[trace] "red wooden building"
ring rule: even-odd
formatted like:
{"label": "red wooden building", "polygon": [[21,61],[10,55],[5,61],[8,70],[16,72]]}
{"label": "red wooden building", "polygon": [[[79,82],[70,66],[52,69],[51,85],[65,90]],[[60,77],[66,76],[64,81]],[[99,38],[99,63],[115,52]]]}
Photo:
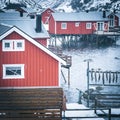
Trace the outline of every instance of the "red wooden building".
{"label": "red wooden building", "polygon": [[49,32],[50,34],[61,35],[71,35],[88,34],[92,34],[97,31],[107,31],[109,30],[108,23],[109,25],[109,21],[107,17],[106,18],[106,13],[104,12],[87,12],[71,13],[67,13],[61,12],[63,13],[52,13],[51,17],[50,15],[49,24]]}
{"label": "red wooden building", "polygon": [[41,13],[42,17],[42,20],[43,24],[48,24],[48,20],[52,13],[54,13],[54,10],[50,9],[52,8],[48,8],[46,9]]}
{"label": "red wooden building", "polygon": [[114,27],[118,27],[119,26],[120,28],[120,13],[113,13],[115,12],[112,13],[108,15],[109,21],[109,27],[113,28]]}
{"label": "red wooden building", "polygon": [[[8,21],[4,20],[0,20],[0,67],[0,87],[13,87],[32,87],[55,86],[59,86],[60,84],[60,78],[61,64],[66,64],[66,62],[56,55],[47,49],[44,45],[40,44],[42,39],[44,41],[48,38],[48,34],[45,32],[44,34],[43,26],[41,29],[41,24],[34,26],[31,32],[30,31],[30,25],[28,28],[27,23],[27,21],[23,21],[18,24],[22,24],[20,25],[27,24],[23,28],[19,25],[17,26],[10,26],[16,23],[14,22],[16,21],[9,21],[11,19],[8,19]],[[34,25],[33,21],[29,20],[32,22],[32,26]],[[36,25],[38,21],[36,20]],[[9,23],[10,25],[6,24]],[[18,21],[20,20],[15,20]]]}

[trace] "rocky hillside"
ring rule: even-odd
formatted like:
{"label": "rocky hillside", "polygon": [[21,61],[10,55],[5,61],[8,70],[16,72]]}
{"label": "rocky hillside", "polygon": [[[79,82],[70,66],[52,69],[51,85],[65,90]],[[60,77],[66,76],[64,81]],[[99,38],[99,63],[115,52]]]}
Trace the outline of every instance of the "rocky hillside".
{"label": "rocky hillside", "polygon": [[76,11],[74,12],[79,11],[77,12],[82,11],[88,10],[97,11],[95,10],[99,11],[103,9],[103,8],[108,10],[112,10],[116,9],[116,10],[120,11],[120,1],[118,0],[0,0],[0,8],[4,8],[6,5],[10,3],[20,4],[24,5],[23,4],[28,7],[31,7],[35,9],[40,9],[47,8],[49,7],[54,9],[58,11],[63,11],[67,12]]}

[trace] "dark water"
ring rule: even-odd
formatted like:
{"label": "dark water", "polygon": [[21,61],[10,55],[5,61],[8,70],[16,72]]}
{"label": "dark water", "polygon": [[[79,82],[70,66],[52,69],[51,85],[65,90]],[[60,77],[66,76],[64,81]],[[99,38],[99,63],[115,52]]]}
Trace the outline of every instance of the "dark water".
{"label": "dark water", "polygon": [[[87,63],[83,61],[87,59],[92,59],[92,62],[90,62],[90,69],[93,68],[97,70],[98,69],[100,69],[104,71],[108,70],[109,71],[120,71],[120,59],[116,59],[116,58],[120,58],[120,45],[114,45],[114,46],[103,48],[98,48],[100,49],[94,48],[96,49],[88,48],[83,49],[79,50],[76,50],[64,51],[65,54],[72,56],[72,67],[70,69],[70,85],[69,87],[67,82],[66,84],[64,80],[61,76],[62,83],[62,87],[64,88],[68,101],[69,102],[78,102],[79,92],[76,88],[81,89],[79,90],[85,91],[87,88],[87,79],[86,75]],[[67,80],[68,76],[67,69],[64,68],[62,69]]]}

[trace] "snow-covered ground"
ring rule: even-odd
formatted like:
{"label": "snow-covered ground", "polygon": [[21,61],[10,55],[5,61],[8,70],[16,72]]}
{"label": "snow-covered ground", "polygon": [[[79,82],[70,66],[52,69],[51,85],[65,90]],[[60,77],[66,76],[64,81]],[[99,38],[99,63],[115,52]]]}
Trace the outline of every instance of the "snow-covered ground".
{"label": "snow-covered ground", "polygon": [[[90,109],[84,106],[85,105],[74,103],[70,103],[72,104],[67,104],[67,109],[72,109],[72,111],[65,111],[65,117],[86,117],[86,119],[79,118],[75,118],[71,120],[105,120],[102,118],[88,118],[91,117],[97,117],[97,116],[94,112],[94,110],[88,110]],[[76,109],[89,109],[87,110],[80,110],[82,111]]]}
{"label": "snow-covered ground", "polygon": [[[65,117],[98,117],[94,112],[94,110],[90,110],[90,109],[81,104],[75,103],[71,103],[67,104],[67,109],[71,109],[71,111],[65,111]],[[84,119],[80,118],[75,118],[71,120],[105,120],[102,118],[88,118]],[[113,114],[120,115],[120,109],[111,109],[111,113]],[[78,111],[77,109],[87,109],[85,110],[79,111],[81,110]],[[109,112],[104,110],[104,112],[108,113]],[[97,113],[101,113],[99,110]],[[117,120],[120,118],[116,119],[118,118],[115,119]],[[113,119],[114,118],[110,119],[113,120]],[[107,117],[106,119],[108,119]],[[64,116],[64,113],[63,114]]]}

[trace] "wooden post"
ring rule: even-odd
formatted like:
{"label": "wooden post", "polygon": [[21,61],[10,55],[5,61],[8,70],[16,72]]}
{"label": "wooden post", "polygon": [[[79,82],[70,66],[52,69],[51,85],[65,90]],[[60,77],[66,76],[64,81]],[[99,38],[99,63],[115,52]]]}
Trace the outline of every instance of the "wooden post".
{"label": "wooden post", "polygon": [[66,84],[67,81],[62,70],[61,69],[61,73]]}
{"label": "wooden post", "polygon": [[94,111],[96,115],[97,113],[97,109],[96,111],[97,105],[97,98],[95,98],[95,111]]}
{"label": "wooden post", "polygon": [[70,85],[70,67],[68,67],[68,85]]}
{"label": "wooden post", "polygon": [[109,108],[108,120],[111,120],[111,108]]}

